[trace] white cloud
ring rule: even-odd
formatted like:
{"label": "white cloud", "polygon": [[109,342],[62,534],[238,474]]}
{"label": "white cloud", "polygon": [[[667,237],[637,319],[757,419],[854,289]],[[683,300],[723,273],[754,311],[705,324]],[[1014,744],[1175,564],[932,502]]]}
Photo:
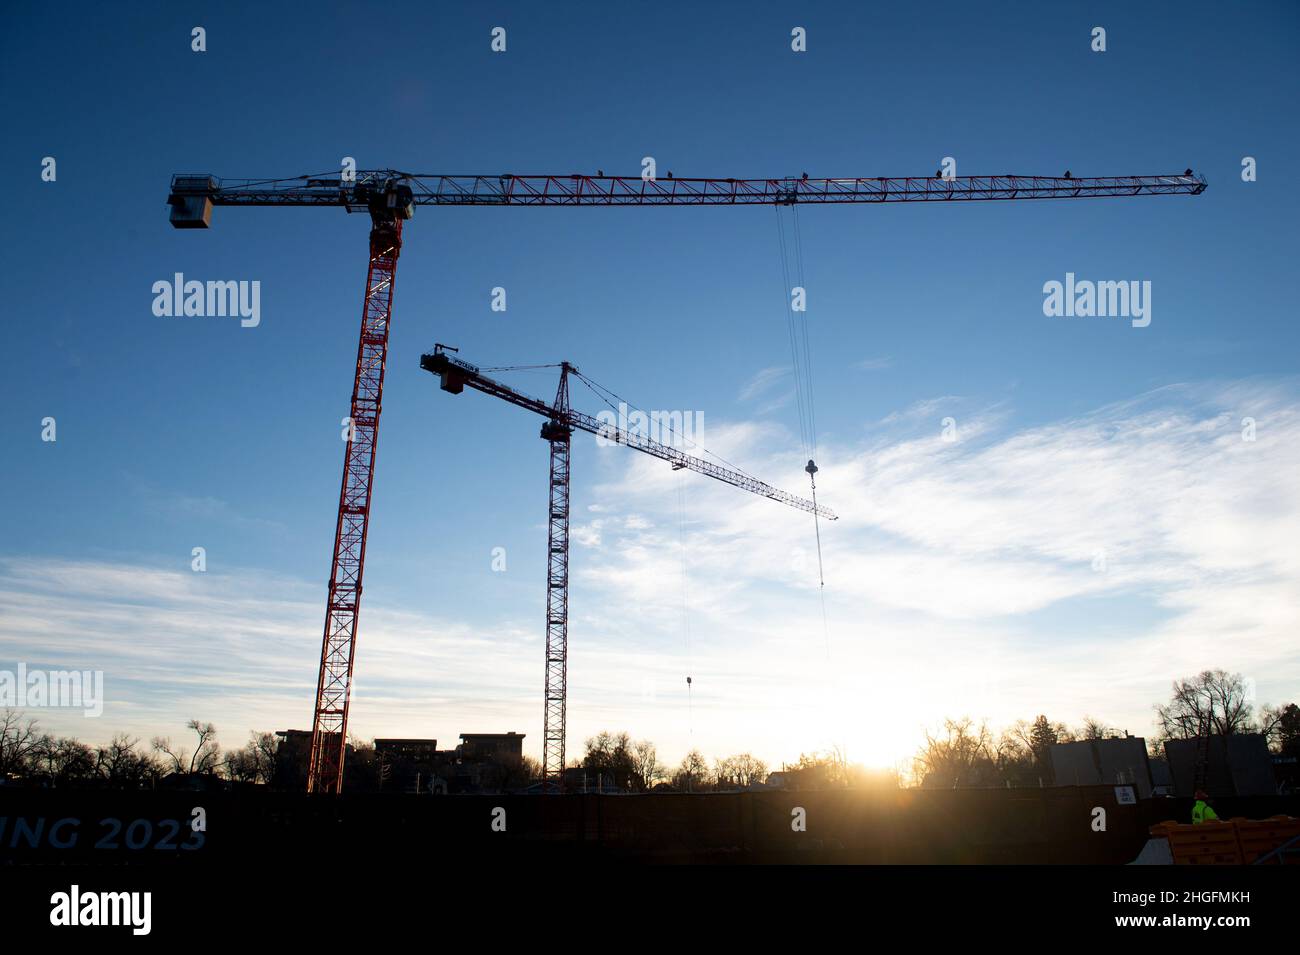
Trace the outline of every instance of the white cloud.
{"label": "white cloud", "polygon": [[601,531],[604,521],[599,519],[584,523],[570,523],[570,538],[576,543],[584,547],[599,547],[601,543]]}
{"label": "white cloud", "polygon": [[[1012,432],[1008,407],[971,408],[958,416],[960,441],[940,441],[936,415],[961,400],[951,396],[917,404],[876,424],[867,447],[822,447],[819,495],[843,520],[822,526],[833,643],[850,657],[833,666],[847,691],[897,679],[880,659],[881,645],[854,662],[855,633],[884,634],[900,669],[925,661],[924,684],[947,688],[912,695],[912,709],[927,725],[964,709],[1014,720],[1047,709],[1070,721],[1090,712],[1139,732],[1149,732],[1151,703],[1164,698],[1171,680],[1211,666],[1243,671],[1260,685],[1260,703],[1300,696],[1300,667],[1292,648],[1300,614],[1300,483],[1300,409],[1290,388],[1257,384],[1165,388],[1070,420]],[[819,629],[811,535],[806,516],[698,479],[690,487],[692,593],[697,594],[715,644],[749,665],[765,663],[749,641],[757,619],[766,631]],[[663,555],[665,542],[629,536],[593,574],[642,600],[673,589],[681,570]],[[651,464],[632,460],[620,480],[599,489],[612,511],[667,500],[668,478]],[[752,431],[727,453],[776,485],[798,492],[805,482],[795,463],[760,451],[778,444]],[[1257,441],[1242,441],[1240,419],[1248,414],[1258,421]],[[961,674],[978,672],[985,691],[963,693]]]}

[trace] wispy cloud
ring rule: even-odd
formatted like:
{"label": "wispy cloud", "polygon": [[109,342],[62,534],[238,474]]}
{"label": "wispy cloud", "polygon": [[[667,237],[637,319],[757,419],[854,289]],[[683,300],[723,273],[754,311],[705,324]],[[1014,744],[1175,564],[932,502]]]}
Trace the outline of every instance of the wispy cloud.
{"label": "wispy cloud", "polygon": [[876,357],[862,360],[854,363],[853,367],[859,370],[870,371],[874,371],[885,370],[893,366],[893,360],[891,357]]}
{"label": "wispy cloud", "polygon": [[754,374],[751,378],[742,388],[738,398],[742,401],[750,401],[766,393],[790,376],[790,368],[781,366],[775,366],[762,369]]}
{"label": "wispy cloud", "polygon": [[905,422],[915,422],[933,419],[937,426],[940,417],[956,409],[964,400],[961,396],[945,395],[917,401],[906,407],[892,412],[878,422],[884,425],[893,425]]}
{"label": "wispy cloud", "polygon": [[286,530],[284,524],[272,519],[241,513],[227,501],[210,495],[192,495],[160,487],[153,483],[128,474],[126,479],[135,496],[147,502],[151,510],[185,522],[202,521],[235,528],[280,531]]}
{"label": "wispy cloud", "polygon": [[794,400],[793,376],[789,367],[776,366],[763,369],[756,373],[745,385],[738,396],[739,400],[746,402],[760,402],[754,410],[755,414],[766,415],[785,407]]}

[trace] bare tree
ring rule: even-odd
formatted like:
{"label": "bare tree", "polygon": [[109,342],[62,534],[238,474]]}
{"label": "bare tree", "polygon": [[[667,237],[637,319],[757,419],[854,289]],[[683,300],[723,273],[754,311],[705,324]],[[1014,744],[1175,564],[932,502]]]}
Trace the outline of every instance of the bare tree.
{"label": "bare tree", "polygon": [[261,775],[259,763],[260,759],[258,751],[254,743],[250,742],[240,749],[226,751],[220,764],[227,778],[233,782],[248,783],[255,783]]}
{"label": "bare tree", "polygon": [[192,719],[185,725],[197,735],[196,745],[192,753],[181,747],[174,747],[168,737],[154,737],[151,742],[152,749],[169,760],[172,770],[177,773],[214,773],[220,764],[220,748],[216,740],[216,729],[212,723],[203,723],[196,719]]}
{"label": "bare tree", "polygon": [[152,751],[167,762],[172,772],[181,773],[185,772],[185,764],[188,754],[183,748],[175,748],[168,737],[156,736],[151,739],[151,747]]}
{"label": "bare tree", "polygon": [[1027,743],[1015,726],[1002,732],[993,745],[993,758],[998,771],[1004,775],[1015,774],[1031,769],[1036,764],[1036,755],[1031,745]]}
{"label": "bare tree", "polygon": [[742,788],[746,788],[754,784],[763,782],[767,777],[768,771],[765,763],[747,752],[716,761],[718,783],[725,780]]}
{"label": "bare tree", "polygon": [[638,779],[643,790],[650,790],[659,782],[667,778],[667,769],[658,761],[656,748],[652,741],[646,740],[640,740],[633,744],[631,752],[635,774]]}
{"label": "bare tree", "polygon": [[1252,732],[1255,728],[1252,716],[1252,706],[1248,699],[1244,680],[1240,674],[1230,674],[1222,670],[1207,670],[1192,678],[1175,681],[1172,687],[1172,698],[1168,704],[1155,706],[1158,728],[1158,745],[1169,739],[1190,739],[1205,735],[1227,736],[1235,733]]}
{"label": "bare tree", "polygon": [[1260,707],[1259,731],[1266,737],[1271,751],[1280,755],[1296,755],[1300,750],[1300,708],[1294,703],[1281,705]]}
{"label": "bare tree", "polygon": [[220,749],[216,741],[216,729],[213,723],[203,723],[196,719],[191,719],[186,726],[197,734],[196,746],[190,761],[190,773],[210,773],[215,771],[219,759]]}
{"label": "bare tree", "polygon": [[279,759],[279,738],[272,732],[252,733],[252,742],[258,754],[258,762],[261,781],[269,785],[274,779]]}
{"label": "bare tree", "polygon": [[859,774],[855,768],[849,765],[843,752],[837,745],[824,752],[801,753],[797,765],[783,769],[787,784],[799,789],[843,788],[849,786]]}
{"label": "bare tree", "polygon": [[1280,716],[1275,733],[1276,748],[1280,754],[1290,756],[1300,756],[1300,708],[1294,703],[1290,703],[1280,707]]}
{"label": "bare tree", "polygon": [[1041,772],[1051,768],[1050,747],[1055,744],[1075,741],[1075,733],[1062,723],[1053,723],[1044,715],[1039,714],[1032,723],[1022,720],[1018,721],[1006,732],[1030,751],[1036,768]]}
{"label": "bare tree", "polygon": [[277,766],[278,740],[274,733],[254,731],[250,733],[249,741],[240,749],[226,751],[220,763],[229,779],[236,782],[272,784]]}
{"label": "bare tree", "polygon": [[674,779],[674,785],[689,792],[705,789],[711,782],[708,764],[703,755],[697,750],[693,749],[689,752],[680,765]]}
{"label": "bare tree", "polygon": [[603,731],[586,741],[582,765],[584,769],[595,774],[598,779],[609,779],[615,787],[630,790],[637,781],[638,772],[629,734],[625,732],[615,733]]}
{"label": "bare tree", "polygon": [[10,709],[4,709],[0,714],[0,780],[12,775],[21,775],[27,768],[41,739],[36,719],[24,719],[20,712]]}
{"label": "bare tree", "polygon": [[523,755],[521,763],[525,784],[530,784],[540,779],[542,770],[541,761],[528,755]]}
{"label": "bare tree", "polygon": [[1113,728],[1101,721],[1090,716],[1085,716],[1083,724],[1076,734],[1078,740],[1101,740],[1114,733]]}
{"label": "bare tree", "polygon": [[925,787],[957,787],[961,785],[992,785],[995,781],[995,749],[991,733],[986,723],[976,725],[968,716],[959,720],[945,719],[943,735],[931,735],[927,730],[925,742],[915,758],[916,772]]}
{"label": "bare tree", "polygon": [[45,734],[33,748],[32,758],[38,772],[53,786],[68,785],[88,780],[97,776],[97,762],[95,750],[73,738],[57,738]]}
{"label": "bare tree", "polygon": [[96,757],[98,774],[112,786],[123,788],[136,788],[159,774],[159,767],[152,754],[139,752],[136,747],[140,741],[120,732],[106,745],[97,748]]}

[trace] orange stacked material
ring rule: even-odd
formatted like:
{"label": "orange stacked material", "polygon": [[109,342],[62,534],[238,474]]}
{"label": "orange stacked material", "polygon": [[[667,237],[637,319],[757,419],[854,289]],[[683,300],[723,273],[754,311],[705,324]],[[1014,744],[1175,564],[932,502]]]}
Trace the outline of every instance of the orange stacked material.
{"label": "orange stacked material", "polygon": [[[1244,859],[1250,863],[1267,855],[1280,846],[1300,836],[1300,819],[1278,815],[1265,820],[1233,819]],[[1262,864],[1300,864],[1300,854],[1290,852],[1284,857],[1278,854],[1264,860]]]}
{"label": "orange stacked material", "polygon": [[1244,863],[1234,822],[1212,821],[1197,825],[1178,825],[1167,831],[1175,865],[1231,865]]}
{"label": "orange stacked material", "polygon": [[[1286,816],[1276,816],[1266,820],[1252,820],[1237,818],[1227,821],[1212,821],[1197,825],[1164,821],[1153,826],[1149,829],[1152,838],[1167,838],[1176,865],[1223,865],[1250,864],[1300,836],[1300,819]],[[1286,858],[1275,856],[1268,859],[1266,865],[1295,861],[1296,854],[1288,854]]]}

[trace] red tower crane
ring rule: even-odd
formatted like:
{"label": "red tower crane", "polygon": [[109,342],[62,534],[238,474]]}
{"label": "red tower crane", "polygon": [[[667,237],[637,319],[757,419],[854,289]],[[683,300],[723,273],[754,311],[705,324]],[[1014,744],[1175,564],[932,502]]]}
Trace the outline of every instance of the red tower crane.
{"label": "red tower crane", "polygon": [[308,791],[336,792],[341,788],[351,681],[354,659],[396,265],[401,248],[402,226],[418,205],[530,206],[787,205],[799,204],[1103,198],[1149,195],[1198,195],[1206,189],[1206,180],[1188,169],[1183,174],[1115,177],[1044,177],[1015,175],[955,177],[809,179],[805,176],[773,179],[663,178],[573,175],[439,175],[380,170],[261,180],[223,180],[207,174],[174,175],[168,200],[172,226],[187,229],[209,227],[214,206],[330,206],[370,215],[369,261],[351,407],[352,435],[346,446],[314,714]]}
{"label": "red tower crane", "polygon": [[447,353],[456,350],[437,343],[434,352],[422,356],[420,367],[440,377],[442,390],[459,395],[466,386],[546,417],[540,436],[550,444],[546,644],[546,661],[542,772],[543,792],[559,791],[565,762],[566,719],[570,464],[570,439],[574,430],[581,430],[668,461],[675,470],[687,469],[830,520],[837,519],[835,514],[820,505],[780,490],[740,471],[724,468],[653,439],[572,409],[569,404],[569,375],[588,381],[572,364],[560,362],[560,379],[555,400],[552,404],[521,393],[481,373],[479,368]]}

